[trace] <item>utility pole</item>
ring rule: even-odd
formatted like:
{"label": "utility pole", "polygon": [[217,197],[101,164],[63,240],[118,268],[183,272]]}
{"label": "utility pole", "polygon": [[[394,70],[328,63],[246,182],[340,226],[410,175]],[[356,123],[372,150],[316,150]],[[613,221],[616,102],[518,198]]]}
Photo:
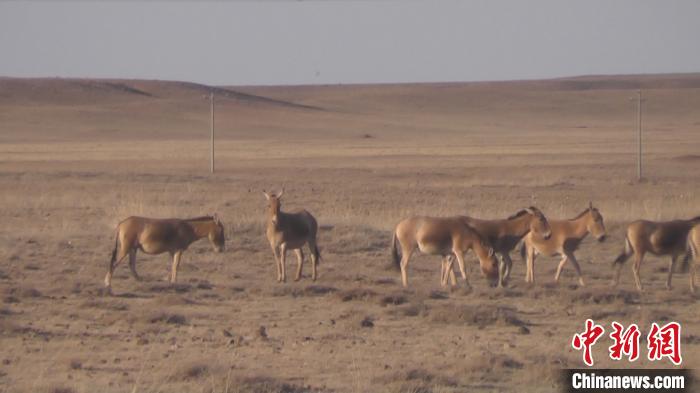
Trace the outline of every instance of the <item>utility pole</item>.
{"label": "utility pole", "polygon": [[211,116],[210,120],[211,134],[210,159],[210,172],[213,173],[215,172],[215,125],[214,102],[214,93],[215,92],[211,91],[209,96],[210,104],[210,110]]}
{"label": "utility pole", "polygon": [[642,165],[642,103],[647,100],[642,98],[642,93],[640,88],[637,93],[636,102],[637,100],[637,129],[638,133],[637,138],[638,149],[637,154],[637,177],[638,181],[641,181],[643,176]]}

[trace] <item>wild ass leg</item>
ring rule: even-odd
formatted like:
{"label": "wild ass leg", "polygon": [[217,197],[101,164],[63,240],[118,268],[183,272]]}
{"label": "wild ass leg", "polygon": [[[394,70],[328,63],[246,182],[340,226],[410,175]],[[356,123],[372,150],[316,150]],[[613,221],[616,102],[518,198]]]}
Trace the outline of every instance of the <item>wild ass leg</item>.
{"label": "wild ass leg", "polygon": [[171,276],[170,280],[171,284],[175,284],[177,279],[177,272],[180,262],[182,254],[182,251],[176,251],[173,255],[173,259],[171,272]]}
{"label": "wild ass leg", "polygon": [[508,252],[507,252],[503,254],[503,257],[505,261],[505,268],[504,285],[506,285],[509,279],[511,273],[512,265],[512,260]]}
{"label": "wild ass leg", "polygon": [[277,271],[277,281],[281,283],[282,274],[280,264],[280,259],[279,252],[277,246],[272,245],[274,246],[271,246],[273,253],[274,258],[275,260],[275,264]]}
{"label": "wild ass leg", "polygon": [[585,286],[585,283],[583,279],[581,271],[580,266],[572,252],[568,252],[570,253],[567,253],[567,259],[571,262],[575,269],[578,277],[578,282],[581,287]]}
{"label": "wild ass leg", "polygon": [[534,265],[537,254],[534,247],[527,247],[526,250],[526,266],[527,270],[526,275],[526,282],[533,283],[533,285],[535,280],[534,277]]}
{"label": "wild ass leg", "polygon": [[441,284],[443,287],[447,285],[449,280],[452,286],[456,285],[456,278],[454,272],[452,268],[453,260],[453,255],[446,255],[448,256],[443,256],[441,270]]}
{"label": "wild ass leg", "polygon": [[457,284],[456,276],[454,271],[452,267],[453,265],[454,260],[454,256],[450,255],[448,256],[449,260],[449,268],[446,273],[450,275],[449,276],[450,282],[452,286],[456,286]]}
{"label": "wild ass leg", "polygon": [[303,262],[303,258],[304,258],[303,252],[301,248],[295,250],[295,253],[297,257],[297,262],[298,262],[296,274],[295,279],[295,281],[299,281],[301,278]]}
{"label": "wild ass leg", "polygon": [[407,267],[411,256],[414,250],[413,248],[410,249],[402,247],[402,258],[400,263],[402,283],[403,286],[406,287],[408,286],[407,275]]}
{"label": "wild ass leg", "polygon": [[507,268],[507,262],[505,257],[503,253],[499,253],[499,276],[498,287],[501,288],[505,287],[506,276]]}
{"label": "wild ass leg", "polygon": [[690,289],[691,293],[695,293],[695,285],[696,265],[696,258],[695,258],[688,263],[690,263],[689,270],[688,274],[689,274],[690,285]]}
{"label": "wild ass leg", "polygon": [[636,252],[635,251],[634,258],[634,262],[632,265],[632,269],[637,289],[641,292],[642,290],[642,286],[640,276],[639,274],[640,270],[641,263],[643,258],[643,254]]}
{"label": "wild ass leg", "polygon": [[450,282],[452,286],[456,286],[457,284],[456,276],[453,269],[451,267],[449,270],[449,274]]}
{"label": "wild ass leg", "polygon": [[561,271],[562,273],[563,268],[566,263],[568,259],[568,257],[565,253],[564,255],[563,253],[562,258],[557,268],[555,275],[555,282],[558,282],[560,277]]}
{"label": "wild ass leg", "polygon": [[441,271],[440,282],[443,287],[447,285],[448,279],[447,266],[448,262],[447,260],[447,256],[443,256],[441,263]]}
{"label": "wild ass leg", "polygon": [[611,284],[612,287],[616,287],[619,284],[622,267],[624,265],[620,264],[617,264],[615,268],[614,276],[613,280]]}
{"label": "wild ass leg", "polygon": [[445,285],[447,284],[448,276],[452,286],[457,285],[456,277],[453,268],[454,256],[449,254],[443,262],[443,269],[441,274],[444,279]]}
{"label": "wild ass leg", "polygon": [[671,290],[672,288],[672,279],[673,271],[675,267],[677,258],[677,254],[673,254],[671,258],[671,260],[669,264],[668,271],[666,286],[667,290]]}
{"label": "wild ass leg", "polygon": [[141,279],[136,270],[136,255],[137,251],[136,249],[132,249],[129,253],[129,265],[132,275],[136,281],[141,281]]}
{"label": "wild ass leg", "polygon": [[110,260],[108,271],[105,277],[104,283],[108,294],[111,294],[111,281],[114,270],[118,265],[129,253],[126,246],[120,242],[120,246],[117,254],[114,260]]}
{"label": "wild ass leg", "polygon": [[312,280],[316,282],[317,276],[318,252],[318,250],[315,238],[311,240],[310,240],[308,244],[310,249],[312,266]]}
{"label": "wild ass leg", "polygon": [[[463,255],[461,251],[454,251],[454,254],[457,260],[461,275],[467,287],[470,287],[470,285],[466,271],[465,267],[465,263],[463,257]],[[452,271],[452,264],[450,264],[449,267],[449,271]]]}
{"label": "wild ass leg", "polygon": [[283,243],[280,247],[280,262],[281,278],[281,282],[286,282],[286,256],[287,248],[286,243]]}

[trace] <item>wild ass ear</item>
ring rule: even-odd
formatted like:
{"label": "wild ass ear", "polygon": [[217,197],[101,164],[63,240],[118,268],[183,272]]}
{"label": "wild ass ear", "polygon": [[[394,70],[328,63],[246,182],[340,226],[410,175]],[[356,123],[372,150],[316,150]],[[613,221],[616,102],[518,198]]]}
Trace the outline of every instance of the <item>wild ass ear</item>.
{"label": "wild ass ear", "polygon": [[494,255],[494,249],[490,246],[488,246],[488,255],[489,257],[493,257]]}
{"label": "wild ass ear", "polygon": [[217,213],[215,212],[213,215],[213,221],[217,224],[221,224],[221,221]]}
{"label": "wild ass ear", "polygon": [[265,190],[264,190],[262,190],[262,192],[264,195],[267,201],[268,200],[269,202],[270,196]]}
{"label": "wild ass ear", "polygon": [[593,211],[591,210],[593,210],[593,206],[591,201],[589,201],[589,210]]}
{"label": "wild ass ear", "polygon": [[285,190],[284,187],[277,193],[277,198],[280,199],[284,193]]}

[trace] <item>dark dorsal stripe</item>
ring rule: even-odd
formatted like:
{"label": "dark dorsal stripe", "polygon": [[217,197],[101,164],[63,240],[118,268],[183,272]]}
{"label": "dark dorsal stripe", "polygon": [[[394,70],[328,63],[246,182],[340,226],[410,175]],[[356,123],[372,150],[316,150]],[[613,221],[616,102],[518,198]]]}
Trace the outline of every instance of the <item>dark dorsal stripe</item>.
{"label": "dark dorsal stripe", "polygon": [[213,220],[213,217],[211,216],[201,216],[199,217],[191,218],[184,220],[187,221],[209,221]]}

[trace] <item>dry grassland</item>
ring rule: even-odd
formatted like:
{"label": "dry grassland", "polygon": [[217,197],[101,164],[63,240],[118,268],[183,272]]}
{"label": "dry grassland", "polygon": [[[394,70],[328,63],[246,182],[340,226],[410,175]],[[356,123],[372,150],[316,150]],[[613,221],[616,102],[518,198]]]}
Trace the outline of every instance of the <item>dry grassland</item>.
{"label": "dry grassland", "polygon": [[[609,326],[610,320],[638,324],[645,334],[651,322],[673,320],[683,323],[683,363],[692,369],[700,360],[700,321],[696,297],[688,292],[687,274],[678,273],[673,291],[664,290],[667,259],[648,256],[641,269],[646,292],[637,294],[627,265],[619,289],[610,288],[612,261],[623,246],[624,225],[635,218],[668,219],[700,215],[700,75],[583,78],[529,82],[364,86],[222,88],[217,108],[217,174],[208,174],[208,102],[201,97],[207,89],[199,85],[151,81],[38,80],[0,79],[0,392],[409,392],[555,392],[558,369],[582,366],[581,354],[572,350],[570,340],[588,317]],[[571,266],[566,266],[560,285],[552,283],[558,259],[539,257],[534,287],[524,284],[525,268],[516,252],[512,283],[506,290],[490,289],[472,264],[472,291],[439,287],[439,258],[420,256],[409,266],[409,289],[404,289],[388,258],[391,229],[401,218],[414,214],[504,217],[525,206],[537,205],[551,218],[574,217],[592,200],[604,215],[610,238],[602,245],[588,238],[577,253],[588,287],[578,289]],[[217,255],[204,240],[185,252],[177,286],[167,285],[168,256],[137,256],[143,282],[134,281],[123,264],[114,275],[114,297],[101,296],[101,287],[114,239],[115,223],[128,216],[186,217],[218,212],[227,226],[227,252]],[[272,254],[264,236],[264,190],[285,186],[283,209],[308,208],[320,220],[320,280],[276,284]],[[646,182],[635,182],[635,106],[628,100],[639,86],[644,87]],[[597,367],[627,367],[607,359],[607,341],[594,349]],[[641,359],[634,367],[668,367]]]}

